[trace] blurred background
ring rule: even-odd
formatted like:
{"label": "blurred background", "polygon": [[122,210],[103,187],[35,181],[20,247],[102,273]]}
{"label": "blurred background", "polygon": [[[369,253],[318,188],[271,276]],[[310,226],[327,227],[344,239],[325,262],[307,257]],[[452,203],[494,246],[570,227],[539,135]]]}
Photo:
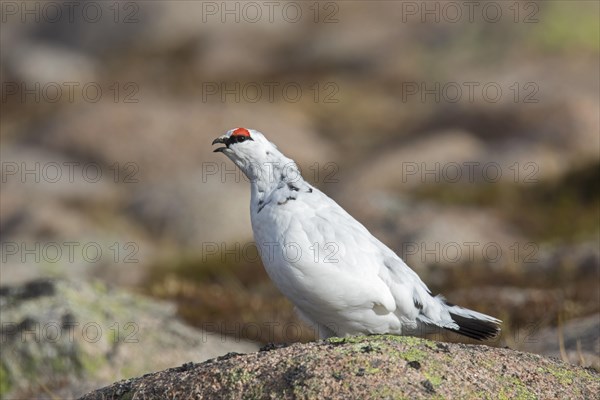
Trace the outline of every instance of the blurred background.
{"label": "blurred background", "polygon": [[[586,1],[375,2],[226,2],[176,1],[70,2],[2,1],[0,49],[2,190],[0,208],[2,340],[0,391],[6,398],[68,397],[119,379],[237,351],[253,351],[263,344],[314,340],[313,330],[297,321],[292,306],[269,281],[252,242],[248,182],[223,155],[212,153],[211,140],[238,125],[260,130],[301,166],[304,177],[327,193],[407,261],[435,293],[444,293],[449,301],[499,317],[504,321],[502,337],[489,344],[530,351],[597,368],[600,364],[600,254],[599,3]],[[434,338],[453,341],[464,339],[437,333]]]}

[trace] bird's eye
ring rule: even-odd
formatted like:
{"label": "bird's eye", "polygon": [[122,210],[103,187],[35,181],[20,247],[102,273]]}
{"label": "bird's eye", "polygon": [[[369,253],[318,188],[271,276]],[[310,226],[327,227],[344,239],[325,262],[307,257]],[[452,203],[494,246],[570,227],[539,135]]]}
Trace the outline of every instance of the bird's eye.
{"label": "bird's eye", "polygon": [[244,142],[246,139],[246,137],[244,136],[239,136],[237,140],[239,142]]}

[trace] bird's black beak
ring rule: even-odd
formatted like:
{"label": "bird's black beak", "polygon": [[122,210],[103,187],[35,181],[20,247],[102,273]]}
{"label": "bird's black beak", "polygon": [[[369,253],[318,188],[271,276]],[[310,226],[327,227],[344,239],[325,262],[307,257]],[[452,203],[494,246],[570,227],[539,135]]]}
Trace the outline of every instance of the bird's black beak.
{"label": "bird's black beak", "polygon": [[224,144],[227,146],[225,147],[220,147],[212,151],[215,152],[222,152],[227,149],[229,144],[228,137],[226,136],[222,136],[213,140],[212,145],[219,144]]}

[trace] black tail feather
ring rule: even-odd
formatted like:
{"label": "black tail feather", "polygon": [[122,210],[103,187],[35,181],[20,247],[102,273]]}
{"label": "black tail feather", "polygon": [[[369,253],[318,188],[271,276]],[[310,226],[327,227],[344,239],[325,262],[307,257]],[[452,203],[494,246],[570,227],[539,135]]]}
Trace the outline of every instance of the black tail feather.
{"label": "black tail feather", "polygon": [[490,321],[464,317],[450,312],[451,317],[459,327],[458,331],[454,329],[448,329],[463,335],[478,340],[484,340],[496,337],[500,333],[500,328],[498,324]]}

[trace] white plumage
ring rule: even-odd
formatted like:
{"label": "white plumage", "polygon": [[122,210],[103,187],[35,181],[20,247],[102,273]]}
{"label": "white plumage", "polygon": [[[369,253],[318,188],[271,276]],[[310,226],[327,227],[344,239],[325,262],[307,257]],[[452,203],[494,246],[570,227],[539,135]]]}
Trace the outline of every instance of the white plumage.
{"label": "white plumage", "polygon": [[251,218],[255,241],[259,249],[267,273],[282,293],[292,301],[301,317],[316,327],[321,338],[362,334],[420,334],[426,327],[437,326],[477,339],[491,338],[499,334],[501,321],[490,316],[447,303],[442,296],[433,296],[415,272],[406,265],[401,258],[379,240],[328,196],[304,181],[295,163],[284,155],[258,131],[236,128],[212,142],[226,145],[215,150],[228,156],[251,180]]}

